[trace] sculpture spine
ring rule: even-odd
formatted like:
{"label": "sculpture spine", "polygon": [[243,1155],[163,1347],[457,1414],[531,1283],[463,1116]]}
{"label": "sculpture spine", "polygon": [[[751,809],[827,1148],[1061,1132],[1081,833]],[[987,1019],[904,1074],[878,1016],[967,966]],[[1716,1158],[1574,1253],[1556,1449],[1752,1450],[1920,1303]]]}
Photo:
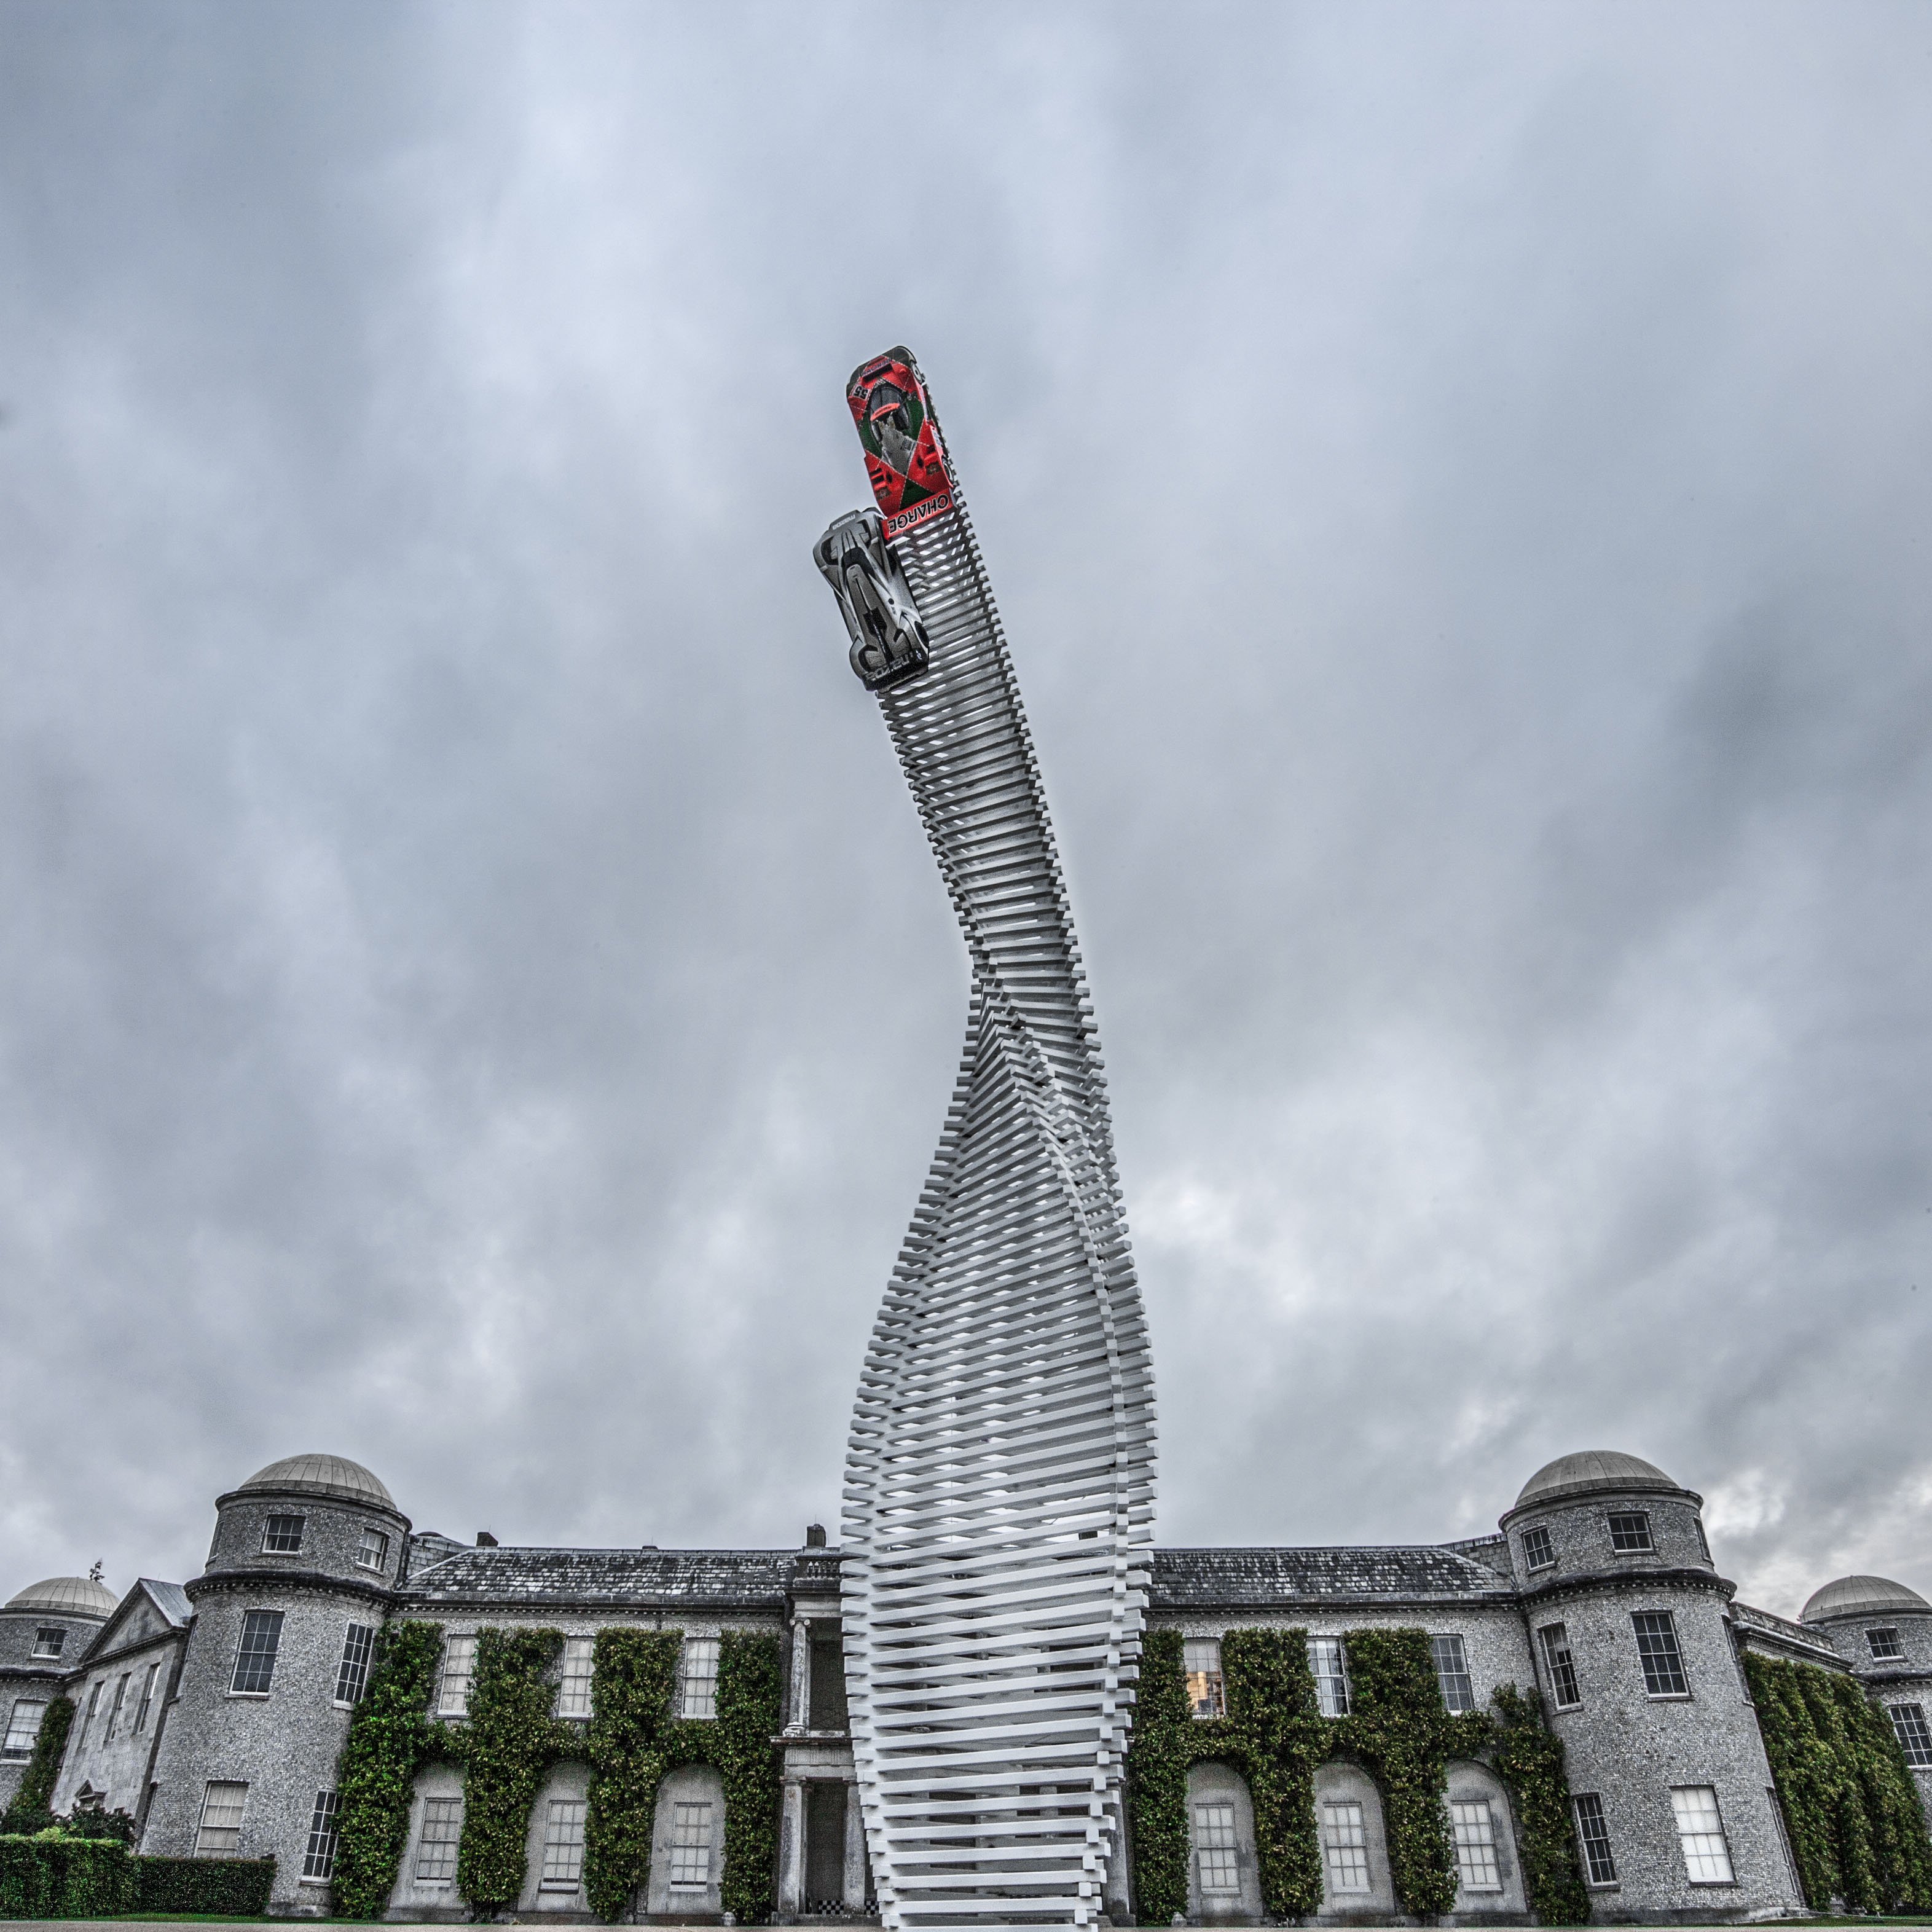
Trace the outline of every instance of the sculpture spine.
{"label": "sculpture spine", "polygon": [[835,523],[814,554],[846,616],[854,668],[878,700],[967,940],[973,975],[964,1057],[940,1144],[874,1329],[861,1378],[847,1456],[841,1598],[850,1726],[880,1915],[888,1928],[1090,1924],[1101,1909],[1106,1868],[1120,1831],[1120,1786],[1151,1554],[1155,1429],[1149,1348],[1122,1210],[1096,1030],[1028,730],[980,554],[920,371],[901,347],[861,365],[847,388],[879,506]]}

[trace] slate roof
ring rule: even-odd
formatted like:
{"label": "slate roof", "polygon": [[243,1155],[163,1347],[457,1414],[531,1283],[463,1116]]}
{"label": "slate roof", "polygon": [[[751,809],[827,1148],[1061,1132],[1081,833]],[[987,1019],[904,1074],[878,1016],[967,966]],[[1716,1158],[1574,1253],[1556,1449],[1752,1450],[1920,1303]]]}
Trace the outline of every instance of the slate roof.
{"label": "slate roof", "polygon": [[593,1604],[710,1605],[730,1610],[782,1610],[797,1552],[792,1550],[572,1550],[501,1546],[464,1550],[415,1574],[402,1594],[410,1600],[430,1604],[572,1602]]}
{"label": "slate roof", "polygon": [[1154,1552],[1150,1606],[1156,1611],[1201,1607],[1306,1606],[1328,1600],[1351,1604],[1486,1599],[1502,1604],[1514,1600],[1514,1592],[1492,1568],[1448,1549],[1424,1546],[1157,1550]]}
{"label": "slate roof", "polygon": [[181,1584],[142,1577],[139,1582],[170,1622],[178,1628],[185,1625],[194,1614],[194,1606]]}

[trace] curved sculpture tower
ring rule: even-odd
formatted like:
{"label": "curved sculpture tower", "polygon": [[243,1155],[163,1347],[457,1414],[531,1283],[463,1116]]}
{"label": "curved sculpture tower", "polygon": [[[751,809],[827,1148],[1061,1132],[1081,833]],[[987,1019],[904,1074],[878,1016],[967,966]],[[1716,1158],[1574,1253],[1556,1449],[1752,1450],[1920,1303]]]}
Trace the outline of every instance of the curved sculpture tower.
{"label": "curved sculpture tower", "polygon": [[836,523],[815,552],[847,616],[854,668],[875,692],[958,917],[973,968],[964,1054],[940,1142],[870,1340],[847,1454],[842,1587],[848,1702],[869,1850],[887,1928],[1090,1924],[1101,1910],[1104,1872],[1119,1828],[1120,1778],[1142,1632],[1151,1543],[1155,1428],[1149,1347],[1123,1217],[1096,1029],[1019,693],[976,544],[920,373],[900,347],[861,365],[847,388],[880,508]]}

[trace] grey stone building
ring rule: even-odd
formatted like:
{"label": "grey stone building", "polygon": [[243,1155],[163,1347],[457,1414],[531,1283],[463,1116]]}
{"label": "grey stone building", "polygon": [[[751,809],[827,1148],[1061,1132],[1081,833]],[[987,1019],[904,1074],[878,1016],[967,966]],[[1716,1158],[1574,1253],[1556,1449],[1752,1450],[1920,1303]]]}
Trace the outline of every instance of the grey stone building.
{"label": "grey stone building", "polygon": [[[142,1579],[119,1602],[86,1580],[56,1579],[23,1589],[0,1615],[0,1690],[8,1720],[0,1796],[16,1786],[45,1704],[62,1691],[76,1704],[53,1805],[128,1810],[150,1853],[276,1857],[275,1911],[299,1916],[325,1910],[334,1854],[336,1766],[382,1624],[398,1617],[434,1622],[444,1633],[433,1715],[462,1714],[479,1630],[523,1624],[563,1632],[556,1714],[588,1723],[591,1644],[610,1625],[681,1631],[680,1712],[712,1716],[720,1639],[729,1630],[764,1631],[780,1640],[787,1676],[778,1751],[782,1827],[773,1895],[781,1919],[867,1917],[870,1890],[846,1719],[836,1552],[816,1528],[793,1550],[509,1549],[414,1530],[380,1480],[344,1459],[308,1454],[272,1464],[216,1501],[214,1534],[203,1572],[184,1586]],[[1150,1624],[1178,1632],[1196,1714],[1221,1708],[1220,1645],[1231,1630],[1259,1626],[1304,1630],[1324,1710],[1340,1715],[1351,1696],[1346,1633],[1382,1625],[1427,1631],[1448,1708],[1480,1709],[1499,1685],[1534,1688],[1564,1746],[1585,1876],[1598,1921],[1664,1923],[1772,1917],[1802,1905],[1741,1657],[1748,1649],[1854,1676],[1885,1712],[1932,1804],[1932,1606],[1896,1582],[1852,1576],[1825,1586],[1794,1623],[1739,1604],[1712,1562],[1695,1494],[1635,1456],[1588,1451],[1563,1457],[1532,1475],[1491,1537],[1396,1548],[1160,1550],[1153,1564]],[[650,1880],[636,1916],[698,1921],[718,1916],[725,1796],[716,1772],[694,1766],[669,1774],[658,1792]],[[1396,1911],[1379,1790],[1360,1766],[1336,1761],[1319,1770],[1315,1796],[1324,1875],[1322,1924],[1372,1922]],[[1450,1765],[1445,1797],[1458,1852],[1457,1923],[1525,1923],[1529,1906],[1510,1796],[1492,1769],[1477,1761]],[[1252,1800],[1235,1767],[1210,1761],[1190,1773],[1190,1918],[1238,1924],[1261,1918]],[[391,1918],[460,1919],[454,1877],[464,1792],[454,1767],[431,1766],[417,1780]],[[582,1918],[586,1764],[556,1765],[532,1808],[522,1916]],[[1108,1911],[1117,1924],[1135,1916],[1130,1846],[1108,1875]]]}

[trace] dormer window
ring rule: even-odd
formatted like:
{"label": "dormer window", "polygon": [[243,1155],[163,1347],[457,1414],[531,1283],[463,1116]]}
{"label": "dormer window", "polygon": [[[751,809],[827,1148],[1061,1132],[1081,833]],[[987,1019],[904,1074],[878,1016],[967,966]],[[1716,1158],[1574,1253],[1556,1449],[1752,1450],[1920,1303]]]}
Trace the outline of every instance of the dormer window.
{"label": "dormer window", "polygon": [[1556,1558],[1550,1534],[1546,1527],[1538,1526],[1526,1530],[1522,1540],[1522,1551],[1526,1567],[1531,1572],[1555,1566]]}
{"label": "dormer window", "polygon": [[389,1539],[386,1534],[372,1527],[364,1527],[355,1558],[357,1565],[380,1573],[384,1570],[386,1564]]}
{"label": "dormer window", "polygon": [[1905,1654],[1896,1628],[1873,1628],[1865,1632],[1871,1657],[1876,1660],[1903,1660]]}
{"label": "dormer window", "polygon": [[40,1627],[37,1630],[32,1654],[34,1658],[58,1660],[62,1654],[66,1633],[64,1628],[52,1627]]}
{"label": "dormer window", "polygon": [[1608,1518],[1612,1550],[1615,1553],[1651,1552],[1654,1547],[1647,1512],[1619,1512],[1610,1514]]}
{"label": "dormer window", "polygon": [[306,1518],[301,1514],[270,1514],[266,1520],[262,1546],[263,1553],[297,1554],[302,1550]]}

